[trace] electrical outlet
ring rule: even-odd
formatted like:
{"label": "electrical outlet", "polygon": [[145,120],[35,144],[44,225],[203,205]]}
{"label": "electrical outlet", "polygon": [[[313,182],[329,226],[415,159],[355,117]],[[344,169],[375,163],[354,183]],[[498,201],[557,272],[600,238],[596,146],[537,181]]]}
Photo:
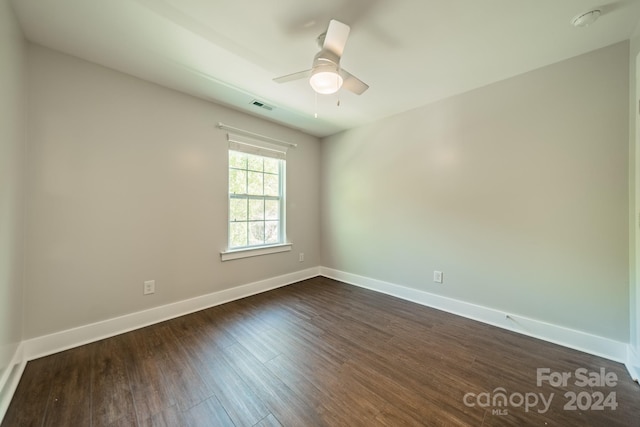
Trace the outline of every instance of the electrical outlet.
{"label": "electrical outlet", "polygon": [[145,281],[143,287],[143,295],[147,295],[155,293],[155,280],[148,280],[150,281]]}
{"label": "electrical outlet", "polygon": [[443,283],[443,272],[439,271],[434,271],[433,276],[433,278],[434,282],[439,283]]}
{"label": "electrical outlet", "polygon": [[304,260],[304,253],[300,252],[299,255],[299,262],[303,262]]}

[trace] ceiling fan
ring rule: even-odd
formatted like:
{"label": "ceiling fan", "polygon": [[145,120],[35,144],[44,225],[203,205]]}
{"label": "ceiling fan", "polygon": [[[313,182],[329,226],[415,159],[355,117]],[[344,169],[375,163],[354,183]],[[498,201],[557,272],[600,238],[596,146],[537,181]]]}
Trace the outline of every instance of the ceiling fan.
{"label": "ceiling fan", "polygon": [[330,20],[327,31],[319,36],[317,40],[321,50],[315,55],[311,69],[294,73],[273,79],[276,83],[282,83],[305,78],[309,78],[309,83],[316,92],[320,94],[331,94],[336,92],[342,87],[358,95],[366,91],[370,87],[356,77],[340,67],[340,61],[350,30],[349,26],[336,20]]}

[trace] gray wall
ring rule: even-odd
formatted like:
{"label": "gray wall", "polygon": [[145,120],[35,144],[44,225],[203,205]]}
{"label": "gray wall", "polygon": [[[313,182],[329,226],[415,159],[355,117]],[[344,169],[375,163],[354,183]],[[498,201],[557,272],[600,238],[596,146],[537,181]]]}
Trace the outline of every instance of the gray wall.
{"label": "gray wall", "polygon": [[[41,47],[30,45],[29,143],[26,296],[25,339],[217,291],[319,265],[319,139],[201,100]],[[221,263],[219,253],[227,244],[227,133],[215,127],[218,121],[300,144],[287,155],[288,238],[294,243],[293,251]],[[142,296],[142,281],[156,279],[156,294]],[[305,252],[305,262],[298,263],[298,252]]]}
{"label": "gray wall", "polygon": [[[630,67],[629,116],[630,120],[629,133],[629,158],[630,172],[629,176],[630,190],[629,196],[630,200],[630,222],[629,226],[630,236],[630,343],[637,355],[640,355],[640,286],[637,272],[640,265],[640,236],[638,232],[638,226],[640,222],[640,159],[637,158],[640,154],[640,108],[638,103],[640,99],[640,23],[630,43]],[[636,360],[636,369],[640,370],[640,360]]]}
{"label": "gray wall", "polygon": [[[326,139],[321,145],[315,138],[37,46],[30,46],[29,144],[25,339],[321,264],[333,268],[400,284],[624,341],[629,340],[629,275],[628,212],[635,210],[628,203],[628,149],[627,141],[629,44],[621,43]],[[288,233],[295,246],[293,252],[222,263],[218,257],[226,242],[226,144],[218,120],[301,144],[290,153],[288,168]],[[20,209],[20,171],[15,167],[2,171],[13,175],[12,210]],[[20,260],[20,239],[13,237],[8,251],[3,239],[3,262]],[[19,138],[6,139],[3,125],[3,150],[11,146],[22,164]],[[142,297],[142,281],[157,279],[156,295]],[[19,323],[19,304],[10,304],[0,312]],[[2,344],[15,345],[17,328],[3,331]],[[431,279],[434,268],[445,271],[445,284],[436,286]],[[20,299],[21,286],[3,285],[0,290]],[[17,214],[9,228],[19,234],[22,228]],[[306,263],[297,263],[298,252],[305,252]]]}
{"label": "gray wall", "polygon": [[[324,266],[442,295],[626,342],[629,338],[628,185],[628,101],[629,43],[625,42],[543,68],[325,139],[322,146],[322,261]],[[433,270],[444,271],[444,284],[432,283]]]}
{"label": "gray wall", "polygon": [[8,0],[0,0],[0,378],[9,365],[21,339],[22,329],[23,245],[23,170],[25,154],[25,82],[26,66],[25,59],[26,45]]}

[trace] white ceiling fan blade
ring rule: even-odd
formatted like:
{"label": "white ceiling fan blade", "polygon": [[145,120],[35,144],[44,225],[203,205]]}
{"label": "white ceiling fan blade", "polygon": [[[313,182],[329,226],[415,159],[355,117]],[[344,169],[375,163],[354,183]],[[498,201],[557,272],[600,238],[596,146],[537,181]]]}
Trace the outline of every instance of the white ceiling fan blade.
{"label": "white ceiling fan blade", "polygon": [[304,70],[306,71],[302,71],[283,76],[279,77],[273,79],[274,82],[279,83],[284,83],[305,78],[309,78],[311,75],[311,71],[313,70]]}
{"label": "white ceiling fan blade", "polygon": [[342,56],[350,30],[349,26],[337,20],[330,20],[323,45],[323,50],[328,50],[332,52],[340,58]]}
{"label": "white ceiling fan blade", "polygon": [[357,95],[360,95],[366,91],[369,87],[368,85],[344,69],[341,68],[339,72],[343,79],[343,83],[342,88],[350,91]]}

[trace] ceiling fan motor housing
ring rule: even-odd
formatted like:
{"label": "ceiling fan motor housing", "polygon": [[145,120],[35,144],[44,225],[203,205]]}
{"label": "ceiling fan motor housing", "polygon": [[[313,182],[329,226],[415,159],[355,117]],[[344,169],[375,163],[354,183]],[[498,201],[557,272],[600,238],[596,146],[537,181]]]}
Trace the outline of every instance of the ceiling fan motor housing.
{"label": "ceiling fan motor housing", "polygon": [[318,67],[325,67],[332,66],[333,70],[337,72],[340,62],[340,58],[334,53],[326,49],[323,49],[315,55],[312,67],[314,70]]}

